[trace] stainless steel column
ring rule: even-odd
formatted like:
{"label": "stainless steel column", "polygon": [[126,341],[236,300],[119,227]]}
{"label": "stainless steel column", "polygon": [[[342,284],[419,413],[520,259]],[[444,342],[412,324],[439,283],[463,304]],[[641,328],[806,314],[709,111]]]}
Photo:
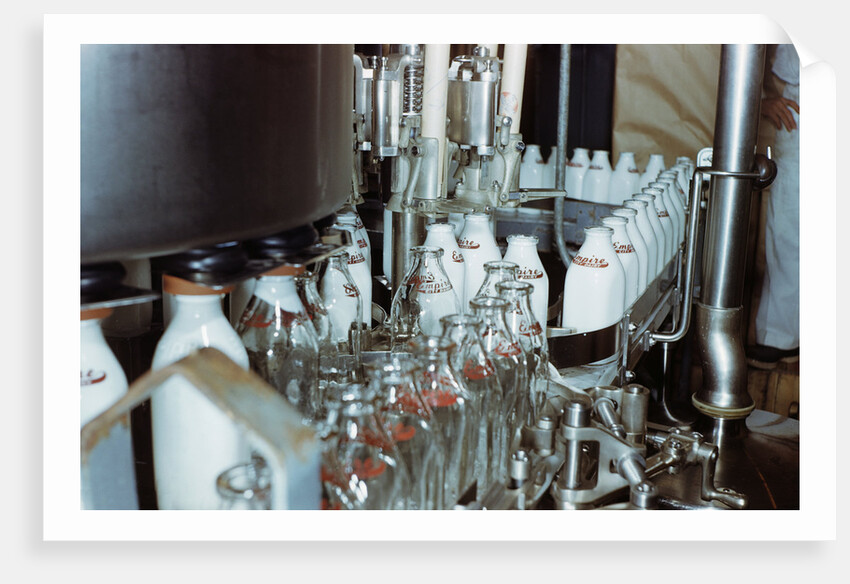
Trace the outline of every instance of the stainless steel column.
{"label": "stainless steel column", "polygon": [[[703,257],[702,297],[695,307],[697,349],[702,360],[703,384],[692,400],[698,410],[713,420],[743,419],[753,410],[753,402],[747,391],[747,373],[743,340],[743,288],[750,204],[754,179],[714,175],[709,196]],[[765,45],[724,45],[722,49],[713,148],[713,170],[729,172],[753,172],[754,166],[765,55]]]}

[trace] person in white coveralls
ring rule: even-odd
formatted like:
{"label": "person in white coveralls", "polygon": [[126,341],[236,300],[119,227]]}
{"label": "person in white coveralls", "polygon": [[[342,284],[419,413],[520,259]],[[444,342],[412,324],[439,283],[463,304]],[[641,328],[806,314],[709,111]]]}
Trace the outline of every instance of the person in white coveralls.
{"label": "person in white coveralls", "polygon": [[782,94],[762,99],[761,115],[774,124],[777,130],[773,148],[778,171],[777,176],[767,193],[768,198],[765,231],[765,275],[755,323],[756,344],[746,348],[748,364],[763,369],[772,369],[780,362],[793,362],[799,359],[799,97],[800,64],[798,55],[792,43],[777,46],[770,72],[785,84]]}

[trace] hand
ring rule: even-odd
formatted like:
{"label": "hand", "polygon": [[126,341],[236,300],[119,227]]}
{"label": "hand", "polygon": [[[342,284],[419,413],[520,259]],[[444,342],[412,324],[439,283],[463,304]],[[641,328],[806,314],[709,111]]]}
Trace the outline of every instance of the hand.
{"label": "hand", "polygon": [[788,132],[798,128],[790,109],[792,109],[799,114],[799,104],[793,100],[782,97],[775,98],[766,98],[762,100],[762,109],[761,114],[769,119],[775,125],[778,130],[784,126]]}

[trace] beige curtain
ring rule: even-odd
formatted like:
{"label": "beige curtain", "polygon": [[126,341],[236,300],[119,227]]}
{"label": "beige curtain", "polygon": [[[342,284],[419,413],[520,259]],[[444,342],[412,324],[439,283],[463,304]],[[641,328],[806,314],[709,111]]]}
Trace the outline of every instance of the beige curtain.
{"label": "beige curtain", "polygon": [[720,59],[721,45],[674,44],[670,45],[617,45],[613,122],[612,165],[616,165],[620,152],[634,152],[638,169],[643,171],[651,153],[662,153],[667,167],[674,163],[677,156],[687,156],[694,160],[702,148],[712,146]]}

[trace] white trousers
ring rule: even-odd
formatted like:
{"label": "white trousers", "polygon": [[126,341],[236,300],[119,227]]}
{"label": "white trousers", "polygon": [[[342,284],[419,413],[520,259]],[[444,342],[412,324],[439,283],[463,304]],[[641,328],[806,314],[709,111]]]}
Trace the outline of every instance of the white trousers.
{"label": "white trousers", "polygon": [[[792,111],[798,128],[789,132],[784,128],[777,130],[774,151],[778,172],[776,179],[767,192],[768,199],[765,232],[766,269],[760,301],[756,317],[756,341],[760,344],[786,350],[799,347],[799,115]],[[783,96],[799,102],[799,86],[787,84]]]}

